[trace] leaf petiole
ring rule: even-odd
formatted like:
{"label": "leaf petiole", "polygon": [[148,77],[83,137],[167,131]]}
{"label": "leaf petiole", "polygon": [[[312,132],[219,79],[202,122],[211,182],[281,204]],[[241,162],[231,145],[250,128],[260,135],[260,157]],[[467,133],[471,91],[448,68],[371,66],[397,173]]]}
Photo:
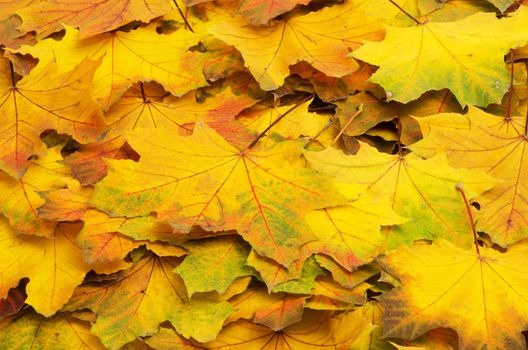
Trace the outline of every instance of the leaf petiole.
{"label": "leaf petiole", "polygon": [[476,232],[474,221],[470,205],[468,201],[463,188],[462,183],[459,182],[455,187],[460,192],[467,210],[468,216],[469,218],[472,231],[474,237],[474,241],[477,253],[480,257],[480,253],[478,241],[478,236]]}
{"label": "leaf petiole", "polygon": [[305,98],[301,100],[294,105],[286,111],[280,115],[263,131],[256,137],[246,149],[247,150],[253,148],[261,138],[265,136],[268,131],[272,128],[286,116],[301,105],[309,100],[315,96],[311,95],[310,95]]}
{"label": "leaf petiole", "polygon": [[417,19],[409,13],[407,11],[394,1],[392,0],[388,0],[389,2],[395,6],[403,13],[412,20],[419,25],[422,25],[426,23],[424,22],[422,22]]}

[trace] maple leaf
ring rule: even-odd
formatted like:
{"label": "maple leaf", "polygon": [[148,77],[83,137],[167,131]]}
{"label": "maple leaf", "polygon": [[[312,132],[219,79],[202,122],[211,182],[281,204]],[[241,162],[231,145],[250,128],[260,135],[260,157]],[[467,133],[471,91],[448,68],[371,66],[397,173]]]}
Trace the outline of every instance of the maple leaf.
{"label": "maple leaf", "polygon": [[170,11],[171,7],[169,1],[159,0],[133,0],[124,2],[119,0],[99,0],[87,2],[83,0],[50,0],[23,8],[16,13],[22,17],[24,23],[20,28],[26,32],[35,31],[42,38],[62,29],[62,24],[74,27],[79,27],[82,37],[86,37],[109,31],[136,20],[147,22]]}
{"label": "maple leaf", "polygon": [[366,334],[365,338],[354,343],[354,346],[349,350],[362,350],[366,349],[373,350],[392,350],[395,348],[402,350],[425,350],[429,349],[442,350],[449,350],[458,349],[458,336],[452,329],[442,328],[436,328],[426,333],[411,341],[401,339],[395,340],[397,338],[383,338],[383,328],[382,324],[383,310],[383,306],[378,300],[372,299],[365,303],[359,308],[362,312],[364,317],[368,319],[374,326],[370,334]]}
{"label": "maple leaf", "polygon": [[[363,38],[381,39],[381,26],[379,22],[354,11],[354,2],[348,2],[341,6],[336,6],[300,16],[290,18],[271,27],[257,27],[245,26],[242,18],[228,18],[224,17],[206,24],[207,30],[213,35],[231,45],[235,46],[241,53],[248,68],[264,90],[273,90],[280,86],[289,72],[289,66],[301,61],[306,61],[322,72],[330,76],[339,77],[349,74],[358,69],[358,65],[352,60],[347,58],[348,49],[355,49],[361,45]],[[330,27],[325,25],[329,20],[334,24]],[[353,24],[349,21],[349,17],[355,18]]]}
{"label": "maple leaf", "polygon": [[236,278],[253,274],[252,269],[245,265],[246,258],[249,253],[249,247],[239,237],[233,236],[226,236],[212,239],[192,241],[182,245],[190,252],[184,260],[174,271],[180,275],[183,279],[187,288],[188,294],[191,296],[196,292],[216,291],[223,294]]}
{"label": "maple leaf", "polygon": [[305,302],[307,295],[291,295],[287,293],[270,293],[264,288],[249,288],[242,293],[228,300],[235,310],[225,323],[230,323],[242,319],[253,319],[254,322],[263,324],[275,330],[279,330],[284,328],[299,321],[303,315]]}
{"label": "maple leaf", "polygon": [[[38,208],[45,204],[45,200],[41,197],[42,192],[47,193],[48,205],[52,207],[60,204],[61,198],[56,198],[59,202],[55,201],[51,202],[51,198],[56,191],[60,191],[65,187],[79,189],[79,184],[71,176],[69,169],[60,163],[61,158],[60,151],[60,146],[48,150],[39,158],[32,161],[27,171],[21,179],[14,179],[4,172],[0,172],[0,190],[7,196],[0,204],[0,209],[4,215],[8,218],[15,231],[18,233],[49,237],[53,236],[55,227],[58,222],[47,221],[40,217]],[[62,206],[60,209],[66,211]]]}
{"label": "maple leaf", "polygon": [[[471,105],[487,106],[491,103],[498,102],[508,90],[509,82],[508,72],[504,67],[503,57],[511,49],[525,44],[528,39],[528,10],[523,8],[515,12],[513,16],[498,20],[494,14],[479,13],[459,21],[443,23],[430,22],[410,28],[388,27],[384,41],[367,43],[351,54],[356,58],[381,67],[369,80],[383,86],[390,94],[390,99],[406,103],[417,98],[426,91],[449,88],[457,98],[462,106]],[[400,56],[399,52],[407,52]]]}
{"label": "maple leaf", "polygon": [[191,92],[179,98],[167,94],[159,85],[151,83],[139,83],[127,91],[111,108],[104,116],[110,128],[108,138],[125,135],[128,131],[138,128],[163,128],[167,130],[172,130],[176,133],[185,134],[192,132],[196,120],[202,120],[222,135],[229,139],[232,130],[238,128],[234,120],[236,115],[246,108],[254,104],[257,100],[245,95],[235,95],[230,88],[225,89],[199,103],[196,99],[195,93]]}
{"label": "maple leaf", "polygon": [[142,243],[136,242],[130,238],[116,232],[122,224],[128,219],[124,218],[111,218],[106,215],[107,214],[91,209],[86,211],[82,218],[84,224],[82,229],[76,239],[82,251],[82,255],[88,263],[103,262],[109,262],[119,260],[123,260],[129,252],[138,247]]}
{"label": "maple leaf", "polygon": [[16,287],[21,278],[26,277],[31,280],[26,287],[27,296],[26,303],[32,306],[36,311],[45,316],[51,316],[66,303],[76,287],[83,281],[85,275],[91,268],[84,261],[80,255],[80,248],[73,243],[75,236],[78,231],[78,225],[64,224],[58,226],[53,237],[49,238],[15,234],[5,219],[1,218],[0,223],[0,229],[2,248],[5,252],[0,259],[0,264],[3,268],[1,273],[0,298],[6,298],[9,288]]}
{"label": "maple leaf", "polygon": [[[326,177],[320,176],[310,169],[305,169],[300,157],[300,144],[296,142],[283,142],[268,150],[250,149],[241,152],[229,144],[210,128],[203,124],[196,128],[191,137],[181,137],[162,129],[158,130],[141,129],[129,135],[129,143],[142,156],[138,163],[127,161],[108,161],[110,168],[108,176],[96,184],[92,204],[114,216],[119,215],[134,216],[148,214],[155,210],[159,219],[167,221],[178,231],[189,231],[192,226],[199,225],[208,230],[217,231],[235,229],[261,254],[271,258],[287,267],[295,259],[300,245],[314,239],[304,220],[304,214],[321,206],[341,203],[341,199]],[[165,166],[169,160],[171,167]]]}
{"label": "maple leaf", "polygon": [[[412,339],[430,329],[438,327],[450,327],[456,330],[460,339],[460,349],[486,348],[491,349],[525,349],[525,340],[521,333],[528,325],[525,321],[528,291],[522,281],[526,264],[527,245],[522,243],[512,246],[504,254],[489,248],[480,247],[478,253],[473,246],[469,251],[460,248],[446,241],[440,240],[430,245],[418,245],[411,248],[402,247],[381,260],[381,265],[401,281],[402,286],[381,297],[386,310],[383,318],[384,336],[398,336],[408,339]],[[453,300],[464,300],[453,307]],[[512,323],[505,323],[504,319],[516,320]],[[504,302],[506,294],[508,302]]]}
{"label": "maple leaf", "polygon": [[331,349],[346,350],[356,339],[361,337],[370,330],[371,326],[359,312],[349,312],[331,316],[326,312],[319,312],[314,311],[306,314],[301,321],[280,331],[276,332],[267,327],[258,325],[242,320],[227,325],[219,335],[215,342],[205,344],[205,348],[216,348],[227,347],[238,350],[252,348],[256,348],[264,350],[279,349],[285,348],[294,350]]}
{"label": "maple leaf", "polygon": [[103,123],[96,107],[89,99],[88,91],[92,80],[93,73],[99,64],[97,61],[85,60],[71,71],[66,73],[61,72],[56,64],[49,64],[39,72],[34,72],[17,82],[13,67],[7,59],[0,58],[1,71],[0,76],[0,112],[2,124],[6,126],[0,131],[0,139],[2,146],[0,153],[0,168],[13,177],[20,178],[25,172],[29,163],[29,157],[43,151],[43,145],[39,137],[40,133],[48,129],[55,129],[61,132],[73,134],[80,142],[93,141],[102,130]]}
{"label": "maple leaf", "polygon": [[[89,284],[79,287],[65,309],[70,311],[87,308],[98,314],[97,321],[92,328],[92,332],[98,336],[109,349],[118,349],[123,345],[133,340],[138,336],[145,336],[155,333],[160,323],[169,320],[184,337],[191,337],[203,342],[212,340],[220,330],[225,319],[233,310],[227,302],[212,302],[205,299],[188,299],[183,281],[175,274],[171,272],[175,267],[175,261],[170,258],[160,258],[151,254],[144,257],[137,263],[121,275],[117,281],[112,281],[96,284]],[[164,304],[158,301],[164,299]]]}
{"label": "maple leaf", "polygon": [[[110,217],[104,213],[94,209],[88,209],[82,217],[84,224],[82,229],[76,237],[76,241],[82,250],[82,254],[85,260],[90,264],[99,263],[107,264],[111,262],[123,261],[130,251],[143,245],[145,245],[151,250],[163,256],[168,255],[176,257],[182,256],[186,254],[186,250],[178,246],[171,246],[165,247],[160,243],[153,243],[142,240],[135,241],[128,236],[120,233],[125,225],[133,226],[135,219],[121,218],[114,218]],[[151,232],[145,230],[147,234]],[[155,237],[150,237],[154,240]]]}
{"label": "maple leaf", "polygon": [[107,110],[135,81],[144,81],[155,80],[176,96],[180,96],[193,89],[206,85],[202,72],[200,53],[186,51],[191,47],[199,43],[199,36],[185,30],[181,30],[168,34],[158,35],[154,24],[127,32],[118,31],[82,38],[79,31],[70,27],[66,27],[66,33],[63,39],[59,41],[51,39],[43,40],[33,47],[22,46],[17,52],[30,54],[40,60],[38,68],[48,70],[41,65],[47,62],[54,61],[65,69],[71,68],[87,57],[94,59],[102,59],[100,66],[95,73],[92,89],[92,97]]}
{"label": "maple leaf", "polygon": [[21,316],[9,323],[4,325],[0,325],[0,341],[3,347],[11,349],[79,349],[104,350],[105,348],[98,338],[90,333],[90,327],[88,322],[76,319],[68,313],[59,313],[49,319],[37,314],[31,310],[26,310]]}
{"label": "maple leaf", "polygon": [[285,1],[269,0],[241,0],[239,4],[238,12],[248,20],[251,24],[258,25],[266,24],[269,20],[293,9],[297,5],[307,5],[312,0],[289,0]]}
{"label": "maple leaf", "polygon": [[369,262],[384,250],[386,236],[385,238],[380,231],[381,225],[390,225],[401,224],[406,221],[394,213],[389,202],[381,203],[368,197],[363,197],[346,206],[342,206],[318,210],[309,214],[306,218],[318,240],[307,243],[306,248],[311,251],[325,254],[334,258],[337,262],[350,271],[359,266]]}
{"label": "maple leaf", "polygon": [[524,117],[514,117],[502,118],[488,114],[476,108],[470,108],[467,115],[451,114],[441,114],[417,120],[426,134],[425,139],[410,147],[417,153],[428,157],[438,149],[445,150],[448,160],[453,166],[485,170],[488,174],[503,180],[495,188],[474,199],[480,203],[482,210],[478,213],[477,228],[490,234],[496,243],[506,246],[526,237],[528,233],[527,220],[524,215],[528,207],[526,200],[528,196],[527,188],[524,184],[528,178],[527,164],[528,160],[526,122]]}
{"label": "maple leaf", "polygon": [[[359,152],[353,156],[348,156],[337,150],[329,148],[321,152],[305,152],[305,155],[313,167],[320,172],[333,175],[337,182],[362,184],[368,186],[368,194],[381,201],[388,201],[395,212],[409,221],[390,229],[386,236],[386,246],[391,249],[403,244],[410,244],[417,239],[435,239],[443,237],[466,247],[471,244],[471,238],[463,234],[470,228],[465,216],[466,210],[455,187],[460,182],[464,182],[469,198],[473,198],[491,188],[494,183],[492,178],[481,171],[450,168],[444,155],[439,155],[428,160],[423,160],[410,153],[406,156],[380,153],[376,149],[362,143]],[[346,262],[345,267],[350,266]]]}
{"label": "maple leaf", "polygon": [[80,220],[88,208],[88,202],[92,194],[93,189],[89,187],[81,187],[74,183],[70,188],[58,189],[42,191],[37,193],[46,201],[43,205],[37,209],[37,216],[40,218],[52,221],[73,221]]}

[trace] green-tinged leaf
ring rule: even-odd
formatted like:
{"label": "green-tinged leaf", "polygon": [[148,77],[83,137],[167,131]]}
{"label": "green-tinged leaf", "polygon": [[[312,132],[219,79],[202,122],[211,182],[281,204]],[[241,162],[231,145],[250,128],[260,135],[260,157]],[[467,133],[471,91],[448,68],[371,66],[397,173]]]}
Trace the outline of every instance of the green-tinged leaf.
{"label": "green-tinged leaf", "polygon": [[196,292],[216,291],[223,294],[236,278],[253,274],[253,270],[248,266],[245,263],[250,250],[249,246],[238,236],[228,236],[224,237],[192,241],[183,245],[189,252],[183,262],[173,271],[180,275],[184,280],[190,297]]}

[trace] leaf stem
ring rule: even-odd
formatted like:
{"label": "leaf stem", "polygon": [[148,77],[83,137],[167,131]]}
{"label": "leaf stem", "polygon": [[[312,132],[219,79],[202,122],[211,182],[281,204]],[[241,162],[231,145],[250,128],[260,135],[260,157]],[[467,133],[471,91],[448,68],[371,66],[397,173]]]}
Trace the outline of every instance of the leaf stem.
{"label": "leaf stem", "polygon": [[511,50],[510,52],[510,60],[511,70],[509,86],[509,93],[508,98],[507,109],[505,117],[505,119],[509,121],[511,117],[512,98],[513,94],[513,90],[514,70],[514,63],[513,54]]}
{"label": "leaf stem", "polygon": [[14,67],[12,62],[10,61],[9,60],[10,67],[10,71],[12,86],[12,88],[15,88],[16,86],[15,76],[14,71]]}
{"label": "leaf stem", "polygon": [[149,100],[147,99],[145,94],[143,82],[140,82],[140,88],[141,94],[143,101],[145,104],[149,103]]}
{"label": "leaf stem", "polygon": [[397,135],[397,148],[398,148],[397,152],[400,157],[402,156],[402,151],[401,153],[402,147],[401,138],[402,130],[402,126],[400,118],[399,117],[396,119]]}
{"label": "leaf stem", "polygon": [[313,95],[310,95],[305,98],[296,103],[296,104],[280,115],[263,131],[256,137],[246,149],[247,150],[253,148],[262,137],[265,136],[268,131],[287,115],[304,103],[313,98]]}
{"label": "leaf stem", "polygon": [[[526,113],[525,124],[524,137],[528,142],[528,108]],[[524,62],[525,62],[525,66],[528,73],[528,59],[525,59]]]}
{"label": "leaf stem", "polygon": [[474,242],[476,249],[477,254],[480,256],[480,253],[478,241],[478,236],[476,232],[474,221],[470,205],[468,201],[463,188],[462,183],[459,182],[456,186],[456,189],[460,192],[467,210],[468,215],[474,239]]}
{"label": "leaf stem", "polygon": [[178,11],[184,22],[186,27],[193,33],[194,33],[194,31],[187,19],[185,15],[183,13],[176,0],[173,0],[173,2],[175,5]]}
{"label": "leaf stem", "polygon": [[337,122],[333,119],[329,119],[329,120],[325,126],[312,138],[310,138],[308,142],[305,144],[304,148],[305,148],[309,145],[317,140],[319,136],[320,136],[325,132],[333,125]]}
{"label": "leaf stem", "polygon": [[358,108],[356,112],[351,116],[347,122],[339,132],[334,139],[331,145],[331,146],[335,144],[337,141],[342,135],[353,121],[358,116],[363,112],[363,104],[361,104]]}
{"label": "leaf stem", "polygon": [[419,25],[422,25],[426,23],[424,22],[422,22],[417,19],[409,13],[407,11],[394,1],[392,0],[388,0],[389,2],[395,6],[403,13],[412,20]]}

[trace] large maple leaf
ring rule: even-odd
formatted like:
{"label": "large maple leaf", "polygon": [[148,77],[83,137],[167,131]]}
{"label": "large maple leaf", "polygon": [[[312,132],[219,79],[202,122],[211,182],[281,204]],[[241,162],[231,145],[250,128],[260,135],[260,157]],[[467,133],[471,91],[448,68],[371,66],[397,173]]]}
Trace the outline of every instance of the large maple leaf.
{"label": "large maple leaf", "polygon": [[[235,116],[245,109],[256,103],[256,100],[247,95],[235,94],[228,88],[222,90],[212,96],[207,97],[205,101],[197,102],[196,93],[190,92],[179,98],[170,95],[156,83],[140,83],[135,85],[124,94],[111,108],[104,116],[110,128],[108,137],[122,136],[131,130],[142,127],[149,128],[163,128],[179,134],[188,134],[192,132],[194,124],[197,120],[202,120],[226,138],[236,140],[237,138],[244,139],[236,132],[243,127],[235,121]],[[246,138],[255,137],[248,132]]]}
{"label": "large maple leaf", "polygon": [[[70,188],[82,191],[77,181],[72,178],[70,170],[61,163],[60,146],[49,149],[36,160],[32,160],[27,171],[22,178],[18,179],[13,178],[6,173],[0,171],[0,190],[6,197],[0,204],[0,210],[8,219],[15,232],[21,234],[27,234],[39,236],[53,237],[57,221],[49,221],[42,218],[41,213],[50,213],[49,208],[60,205],[64,199],[59,196]],[[47,205],[42,212],[39,207]],[[66,211],[68,207],[59,208]],[[66,203],[70,206],[75,206],[71,203]],[[47,199],[47,204],[43,198]],[[84,201],[88,201],[85,196]]]}
{"label": "large maple leaf", "polygon": [[368,43],[351,54],[356,58],[381,67],[369,80],[383,86],[390,94],[389,98],[405,103],[418,98],[423,93],[429,90],[439,90],[448,87],[463,106],[470,104],[484,106],[500,101],[503,95],[509,90],[509,75],[503,60],[510,49],[523,45],[528,41],[528,9],[521,9],[509,18],[497,19],[494,14],[479,13],[459,21],[443,23],[430,22],[409,28],[388,27],[384,41]]}
{"label": "large maple leaf", "polygon": [[25,46],[21,47],[18,52],[31,54],[42,62],[56,61],[59,66],[67,69],[76,65],[86,57],[97,59],[103,56],[100,66],[95,73],[92,91],[93,98],[107,109],[136,81],[143,81],[154,80],[162,84],[165,88],[176,96],[180,96],[193,89],[206,85],[202,72],[200,53],[186,51],[191,47],[199,43],[199,36],[187,31],[181,30],[165,35],[157,34],[154,24],[127,32],[118,31],[82,38],[78,30],[67,26],[65,37],[60,41],[49,39],[41,41],[33,47]]}
{"label": "large maple leaf", "polygon": [[53,129],[74,135],[79,141],[84,142],[96,139],[102,130],[103,122],[96,106],[89,98],[90,85],[94,73],[100,62],[80,59],[78,66],[71,66],[72,71],[62,72],[56,64],[49,64],[41,71],[32,73],[18,82],[12,65],[8,60],[0,58],[0,120],[3,126],[0,132],[0,141],[2,145],[0,152],[0,168],[13,177],[20,178],[25,172],[29,163],[30,156],[43,151],[44,146],[39,137],[41,132],[49,129]]}
{"label": "large maple leaf", "polygon": [[24,19],[21,28],[27,32],[34,31],[41,37],[45,37],[53,32],[61,30],[63,24],[74,27],[79,27],[82,36],[86,37],[115,29],[123,25],[136,20],[147,22],[170,11],[171,6],[169,1],[161,0],[132,0],[124,2],[120,0],[98,0],[94,1],[74,0],[48,0],[22,9],[16,12]]}
{"label": "large maple leaf", "polygon": [[286,266],[297,258],[299,247],[314,238],[304,220],[304,215],[311,210],[340,203],[342,199],[333,188],[329,178],[317,175],[313,170],[306,169],[301,159],[301,144],[296,142],[283,142],[267,150],[251,149],[240,151],[229,144],[205,124],[200,124],[190,137],[177,136],[166,130],[139,129],[129,135],[129,143],[142,156],[138,163],[127,161],[107,161],[110,167],[108,176],[96,185],[92,205],[113,215],[137,216],[157,212],[159,219],[168,221],[177,231],[188,231],[196,224],[208,230],[218,231],[236,229],[261,254],[269,257]]}
{"label": "large maple leaf", "polygon": [[78,225],[64,224],[57,228],[53,237],[49,238],[15,234],[5,219],[1,217],[0,224],[0,230],[2,250],[6,252],[0,258],[0,265],[2,269],[0,276],[0,298],[4,298],[7,294],[9,289],[16,286],[21,278],[28,277],[30,281],[26,288],[28,296],[26,303],[32,306],[36,311],[45,316],[51,316],[65,304],[75,289],[83,280],[85,275],[91,268],[82,258],[79,247],[73,243],[78,230]]}
{"label": "large maple leaf", "polygon": [[379,200],[388,202],[397,214],[409,220],[403,224],[387,229],[385,245],[390,249],[402,244],[409,244],[418,239],[433,239],[444,238],[466,247],[471,244],[471,238],[464,234],[469,228],[466,216],[466,210],[455,187],[459,182],[463,182],[469,197],[473,198],[491,188],[494,182],[491,177],[478,170],[456,169],[449,166],[445,156],[438,156],[425,161],[412,153],[405,156],[380,153],[376,149],[363,143],[357,155],[347,155],[337,150],[330,148],[322,152],[304,152],[314,169],[334,176],[337,182],[368,185],[368,193]]}
{"label": "large maple leaf", "polygon": [[[145,336],[155,333],[160,323],[168,320],[175,326],[179,333],[188,338],[192,337],[200,341],[210,341],[214,339],[221,328],[224,321],[233,311],[231,306],[226,302],[216,302],[205,299],[188,299],[183,281],[172,271],[178,263],[171,258],[162,258],[149,254],[144,257],[135,265],[120,275],[117,281],[111,280],[104,283],[84,285],[78,288],[65,309],[72,310],[88,308],[98,314],[97,321],[91,331],[98,336],[109,349],[118,349],[123,345],[133,340],[138,336]],[[158,302],[164,300],[163,304]]]}
{"label": "large maple leaf", "polygon": [[395,336],[412,339],[431,329],[439,327],[450,327],[456,330],[460,339],[460,349],[526,349],[525,341],[521,332],[528,327],[528,290],[523,282],[527,271],[528,244],[520,243],[511,247],[504,254],[489,248],[481,248],[476,252],[474,246],[469,250],[462,249],[446,241],[439,241],[429,245],[418,245],[411,248],[403,247],[381,260],[382,266],[401,281],[402,286],[381,297],[385,310],[383,321],[385,336]]}
{"label": "large maple leaf", "polygon": [[90,333],[90,327],[89,322],[84,321],[74,318],[70,313],[59,313],[49,318],[41,316],[30,310],[26,310],[16,319],[11,323],[0,325],[0,344],[6,349],[71,349],[94,350],[104,350],[105,348],[99,339],[94,335]]}
{"label": "large maple leaf", "polygon": [[[344,5],[323,9],[317,12],[291,18],[266,28],[246,26],[243,19],[221,17],[217,20],[207,23],[207,30],[216,37],[237,48],[241,53],[248,68],[264,90],[273,90],[280,86],[289,74],[289,66],[301,61],[305,61],[311,64],[317,69],[330,76],[339,77],[349,74],[358,69],[357,63],[345,56],[349,51],[360,46],[364,38],[381,39],[381,25],[378,20],[356,12],[354,2],[350,1]],[[330,21],[334,24],[331,27],[324,24]],[[356,20],[350,22],[351,17]]]}
{"label": "large maple leaf", "polygon": [[227,325],[214,342],[206,344],[206,348],[228,348],[236,350],[255,348],[264,350],[283,349],[303,350],[328,349],[344,350],[349,348],[354,341],[361,338],[373,328],[359,312],[348,312],[332,316],[325,312],[312,312],[303,318],[300,322],[279,331],[274,331],[267,327],[258,325],[242,320]]}
{"label": "large maple leaf", "polygon": [[512,117],[504,118],[488,114],[476,108],[471,108],[466,115],[454,114],[441,114],[425,118],[417,119],[425,133],[425,139],[410,147],[416,152],[424,156],[430,156],[438,150],[444,150],[452,166],[483,170],[493,176],[503,180],[496,187],[475,199],[482,206],[478,214],[477,228],[491,235],[495,242],[505,246],[528,237],[528,220],[526,216],[528,209],[528,188],[525,184],[528,180],[528,146],[526,117]]}

